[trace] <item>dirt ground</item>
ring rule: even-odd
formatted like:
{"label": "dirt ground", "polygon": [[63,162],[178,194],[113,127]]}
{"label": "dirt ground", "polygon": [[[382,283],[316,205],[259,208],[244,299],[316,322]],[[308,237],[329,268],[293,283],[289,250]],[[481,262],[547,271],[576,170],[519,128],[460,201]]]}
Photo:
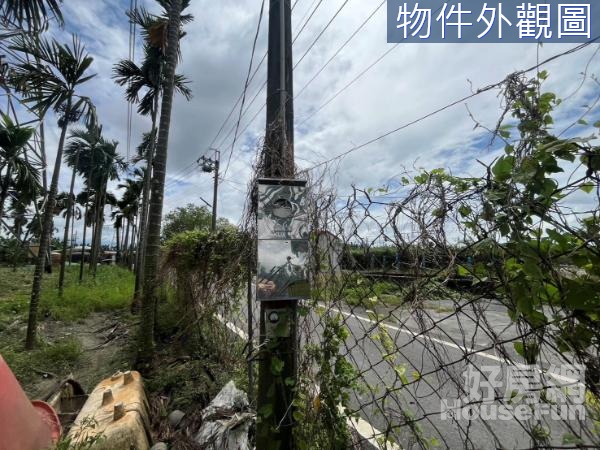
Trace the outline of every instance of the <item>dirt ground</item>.
{"label": "dirt ground", "polygon": [[[41,321],[39,325],[39,334],[47,341],[53,342],[66,338],[76,338],[80,343],[83,354],[79,363],[69,376],[78,381],[87,392],[91,391],[101,380],[111,375],[118,370],[126,370],[130,368],[129,347],[130,339],[129,324],[123,322],[123,312],[96,312],[89,315],[86,319],[70,323],[50,320]],[[54,387],[64,377],[40,371],[33,381],[23,387],[31,398],[42,397]]]}

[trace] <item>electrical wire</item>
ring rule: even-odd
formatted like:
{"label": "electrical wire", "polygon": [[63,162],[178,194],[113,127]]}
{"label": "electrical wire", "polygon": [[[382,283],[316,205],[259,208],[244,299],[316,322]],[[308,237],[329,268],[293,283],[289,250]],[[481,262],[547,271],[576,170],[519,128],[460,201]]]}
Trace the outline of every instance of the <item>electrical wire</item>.
{"label": "electrical wire", "polygon": [[[329,59],[301,89],[299,93],[295,95],[294,100],[305,91],[332,61],[365,26],[374,16],[379,9],[385,4],[385,0],[371,12],[371,13],[354,31],[350,36],[334,53]],[[397,45],[385,53],[368,67],[368,68],[355,77],[353,81],[346,86],[346,89],[360,78],[390,53]],[[260,109],[253,116],[240,134],[243,134],[250,126],[266,106],[262,105]],[[266,84],[266,82],[256,94],[241,117],[244,117]],[[327,26],[321,31],[320,37],[337,16],[347,1],[342,6],[330,20]],[[231,134],[231,130],[221,143],[220,147],[222,146]],[[314,45],[318,39],[316,39],[311,46],[314,47]],[[300,124],[301,126],[306,120]],[[340,91],[337,95],[341,93]]]}
{"label": "electrical wire", "polygon": [[[316,44],[322,37],[326,31],[348,3],[350,0],[345,0],[311,44],[297,63],[293,66],[294,71],[298,66],[312,50]],[[238,118],[238,122],[228,134],[227,134],[219,147],[220,149],[229,137],[234,129],[236,130],[233,141],[233,144],[229,156],[226,171],[227,171],[232,156],[234,151],[233,147],[237,139],[237,129],[239,129],[239,123],[267,84],[266,80],[261,87],[256,93],[254,97],[249,104],[245,112],[240,109],[240,115]],[[293,39],[292,44],[293,45],[297,39],[304,30],[316,11],[323,2],[319,1],[306,21],[301,27],[295,38]],[[265,107],[263,104],[261,108],[253,118],[250,123],[252,122]],[[345,42],[344,46],[348,44]],[[244,128],[247,129],[249,125]]]}
{"label": "electrical wire", "polygon": [[327,61],[313,76],[295,95],[296,100],[306,89],[323,71],[339,54],[353,39],[367,24],[382,7],[386,4],[387,0],[383,0],[348,38],[336,51]]}
{"label": "electrical wire", "polygon": [[[243,89],[224,121],[223,121],[216,134],[209,145],[209,147],[213,147],[216,141],[232,116],[243,97],[245,93],[245,89]],[[266,51],[262,57],[247,83],[250,85],[256,76],[258,72],[262,66],[268,55],[268,51]],[[293,12],[299,2],[299,0],[296,0],[292,7]],[[264,4],[261,7],[261,15],[262,11]],[[266,79],[263,84],[266,85]],[[295,36],[298,37],[299,33]],[[261,88],[259,92],[263,89]]]}
{"label": "electrical wire", "polygon": [[[137,31],[137,25],[134,20],[130,18],[129,23],[129,49],[128,58],[130,61],[134,61],[135,57],[136,33]],[[127,120],[127,156],[127,161],[130,161],[130,152],[132,137],[133,108],[133,102],[129,101],[128,100]],[[130,0],[130,10],[132,11],[137,10],[137,0]]]}
{"label": "electrical wire", "polygon": [[[313,170],[336,160],[343,158],[349,154],[353,153],[391,135],[429,118],[479,95],[483,93],[499,87],[505,83],[508,77],[505,77],[503,80],[486,86],[466,96],[460,98],[420,117],[365,142],[355,146],[340,154],[327,160],[323,161],[308,168],[307,170]],[[519,76],[537,69],[542,66],[557,59],[581,50],[600,38],[599,36],[587,42],[572,48],[564,52],[555,55],[529,68],[510,74],[509,77]]]}
{"label": "electrical wire", "polygon": [[[264,103],[240,132],[238,132],[242,119],[246,116],[252,106],[267,84],[266,79],[244,110],[242,105],[236,124],[230,130],[217,147],[222,149],[233,132],[235,137],[227,147],[231,147],[225,172],[227,173],[234,150],[235,143],[239,135],[243,135],[264,109]],[[301,89],[295,98],[302,94],[337,56],[360,32],[373,17],[386,1],[384,0],[367,17],[342,44],[329,59]],[[345,0],[337,10],[304,53],[300,60],[295,64],[294,69],[296,68],[314,47],[341,12],[350,0]],[[216,136],[211,143],[212,147],[239,103],[245,96],[247,89],[247,84],[245,88],[232,109],[219,129]],[[389,50],[353,79],[342,91],[346,89],[359,79],[393,50],[397,45]],[[312,11],[308,18],[301,27],[293,41],[295,42],[323,1],[319,1]],[[248,86],[253,79],[266,57],[266,53],[250,78]],[[322,105],[319,110],[326,106]],[[311,117],[318,112],[317,110]],[[336,96],[342,93],[338,92]],[[333,97],[329,102],[333,101]],[[310,11],[313,5],[308,10]]]}
{"label": "electrical wire", "polygon": [[[323,0],[319,0],[318,4],[315,7],[310,14],[310,15],[306,21],[302,24],[298,32],[292,41],[292,45],[294,44],[306,27],[318,9],[321,4],[322,4]],[[309,10],[310,12],[310,7]]]}
{"label": "electrical wire", "polygon": [[[242,113],[241,118],[245,116],[248,110],[254,103],[267,85],[267,79],[265,78],[261,86],[256,92],[252,99],[248,104],[247,110]],[[293,39],[293,43],[295,42],[304,30],[321,3],[320,1],[314,8],[309,18],[302,24],[300,29]],[[233,113],[245,93],[243,91],[242,93],[219,130],[216,137],[213,140],[210,146],[214,145],[216,138],[220,133]],[[234,124],[230,129],[226,136],[221,141],[217,148],[223,148],[228,139],[235,130],[236,126]],[[266,51],[251,78],[252,81],[269,53]],[[226,147],[230,147],[228,143]]]}
{"label": "electrical wire", "polygon": [[296,63],[293,68],[293,70],[297,68],[320,39],[338,16],[350,0],[345,0],[335,13],[308,48],[302,56]]}
{"label": "electrical wire", "polygon": [[256,47],[260,31],[264,13],[265,0],[262,0],[256,32],[254,38],[248,70],[242,96],[238,119],[235,128],[235,132],[234,137],[224,173],[223,176],[227,174],[233,153],[234,153],[234,147],[237,140],[238,134],[241,118],[245,103],[247,91],[252,70]]}
{"label": "electrical wire", "polygon": [[313,117],[318,113],[324,108],[332,102],[340,95],[355,83],[379,63],[387,56],[392,52],[399,47],[401,43],[397,43],[387,50],[380,56],[374,61],[343,87],[339,90],[331,97],[316,109],[308,116],[297,125],[301,126]]}

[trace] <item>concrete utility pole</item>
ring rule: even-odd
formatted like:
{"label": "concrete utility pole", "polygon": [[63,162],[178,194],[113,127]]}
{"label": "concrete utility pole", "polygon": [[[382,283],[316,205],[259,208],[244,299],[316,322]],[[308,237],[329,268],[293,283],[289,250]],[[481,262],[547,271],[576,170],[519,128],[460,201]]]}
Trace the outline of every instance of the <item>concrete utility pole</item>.
{"label": "concrete utility pole", "polygon": [[216,229],[217,209],[218,191],[219,172],[220,160],[220,151],[215,149],[215,160],[202,156],[197,162],[202,164],[202,170],[209,173],[213,171],[214,177],[213,199],[212,208],[212,215],[211,230],[214,232]]}
{"label": "concrete utility pole", "polygon": [[[297,336],[297,300],[260,301],[260,335],[259,374],[257,400],[259,419],[257,426],[256,449],[293,449],[293,434],[292,405],[297,368],[296,354]],[[261,177],[294,179],[294,124],[292,58],[291,13],[290,0],[270,0],[268,52],[267,117],[265,142],[263,152],[263,164]],[[287,330],[276,337],[267,337],[266,320],[272,325],[281,323]],[[280,317],[286,315],[285,321]]]}

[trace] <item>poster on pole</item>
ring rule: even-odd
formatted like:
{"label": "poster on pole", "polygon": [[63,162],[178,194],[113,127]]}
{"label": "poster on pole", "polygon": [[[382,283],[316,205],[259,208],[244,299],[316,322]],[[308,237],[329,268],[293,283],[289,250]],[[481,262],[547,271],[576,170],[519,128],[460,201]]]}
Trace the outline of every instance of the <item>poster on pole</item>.
{"label": "poster on pole", "polygon": [[283,300],[298,300],[310,297],[310,287],[308,277],[309,247],[308,240],[309,234],[306,185],[306,181],[281,179],[258,179],[258,208],[257,219],[258,237],[257,254],[258,260],[256,293],[258,301]]}
{"label": "poster on pole", "polygon": [[294,239],[308,239],[309,232],[308,225],[307,196],[305,181],[297,180],[280,180],[260,179],[258,183],[258,239],[265,239],[287,240]]}
{"label": "poster on pole", "polygon": [[259,264],[257,276],[257,297],[259,301],[272,300],[284,300],[308,298],[310,294],[307,263],[309,259],[308,242],[301,240],[288,241],[268,240],[258,240],[258,258]]}

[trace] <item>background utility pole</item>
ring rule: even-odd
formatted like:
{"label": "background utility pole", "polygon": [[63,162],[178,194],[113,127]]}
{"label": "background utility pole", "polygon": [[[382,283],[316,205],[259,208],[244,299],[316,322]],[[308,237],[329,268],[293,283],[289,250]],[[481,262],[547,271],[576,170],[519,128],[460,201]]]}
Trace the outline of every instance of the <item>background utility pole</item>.
{"label": "background utility pole", "polygon": [[199,164],[202,160],[202,170],[209,173],[212,172],[214,173],[214,185],[213,194],[212,213],[212,217],[211,230],[214,232],[216,229],[217,211],[218,189],[219,174],[220,156],[220,151],[215,149],[215,159],[206,158],[204,155],[198,161]]}
{"label": "background utility pole", "polygon": [[[296,380],[297,301],[293,300],[266,301],[260,302],[260,337],[261,351],[259,355],[259,377],[257,403],[260,418],[257,426],[256,449],[293,449],[292,434],[292,405],[294,384]],[[270,0],[268,51],[267,120],[263,160],[264,164],[261,176],[267,178],[294,178],[294,127],[291,22],[291,7],[290,0]],[[265,320],[283,310],[286,312],[290,329],[286,337],[275,337],[266,342],[266,333]],[[272,370],[283,361],[283,368],[280,374],[275,375]]]}

